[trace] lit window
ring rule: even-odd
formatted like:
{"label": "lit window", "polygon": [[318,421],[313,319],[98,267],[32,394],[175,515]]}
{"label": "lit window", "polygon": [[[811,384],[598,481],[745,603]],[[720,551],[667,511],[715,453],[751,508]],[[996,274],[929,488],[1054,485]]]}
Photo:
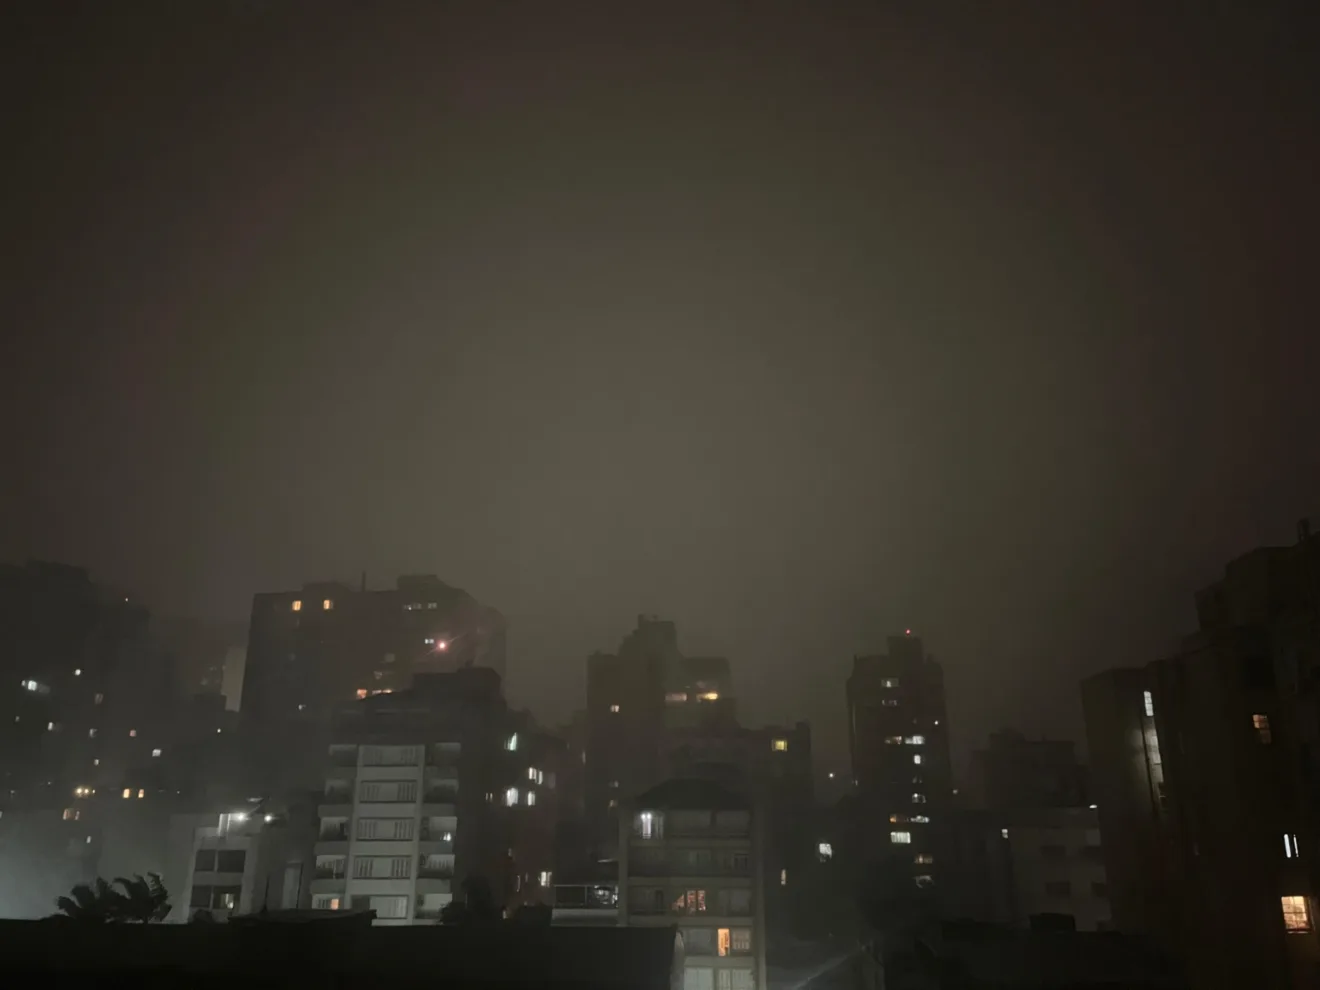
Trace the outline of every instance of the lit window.
{"label": "lit window", "polygon": [[923,759],[922,754],[918,753],[913,755],[913,761],[914,765],[920,765],[923,763]]}
{"label": "lit window", "polygon": [[1252,717],[1253,726],[1257,733],[1260,744],[1269,744],[1271,741],[1271,733],[1269,719],[1267,715],[1261,714],[1254,714]]}
{"label": "lit window", "polygon": [[537,778],[537,770],[533,767],[528,767],[527,776],[529,780],[535,781]]}
{"label": "lit window", "polygon": [[302,600],[294,600],[291,606],[291,610],[295,612],[301,611],[302,607]]}
{"label": "lit window", "polygon": [[355,693],[358,700],[365,699],[368,695],[368,690],[364,688],[358,688]]}
{"label": "lit window", "polygon": [[719,699],[719,692],[709,691],[698,695],[698,700],[705,701],[714,701]]}
{"label": "lit window", "polygon": [[891,844],[911,844],[911,833],[906,831],[891,831],[890,836]]}
{"label": "lit window", "polygon": [[927,824],[930,820],[928,816],[924,815],[913,815],[910,819],[911,823],[923,824]]}
{"label": "lit window", "polygon": [[94,704],[99,705],[103,703],[104,699],[104,694],[99,692],[94,695]]}
{"label": "lit window", "polygon": [[1302,895],[1286,895],[1280,898],[1286,931],[1290,933],[1306,933],[1312,931],[1313,926],[1308,899]]}
{"label": "lit window", "polygon": [[781,886],[787,886],[787,869],[781,869],[779,881]]}
{"label": "lit window", "polygon": [[661,832],[659,825],[660,821],[652,811],[642,811],[637,814],[635,822],[635,831],[640,838],[655,838],[660,836]]}
{"label": "lit window", "polygon": [[918,853],[914,858],[914,863],[920,865],[928,865],[933,864],[933,855],[929,853]]}
{"label": "lit window", "polygon": [[87,796],[91,793],[90,788],[83,786],[79,786],[74,788],[74,797],[83,797]]}
{"label": "lit window", "polygon": [[66,821],[73,820],[78,820],[80,816],[79,810],[75,808],[67,808],[63,810],[62,819]]}
{"label": "lit window", "polygon": [[99,766],[99,758],[94,758],[93,761],[93,765],[95,766]]}
{"label": "lit window", "polygon": [[891,814],[889,817],[889,822],[893,824],[906,823],[910,820],[909,816],[902,814]]}
{"label": "lit window", "polygon": [[54,731],[56,723],[52,721],[49,721],[47,727],[47,731]]}
{"label": "lit window", "polygon": [[892,698],[885,698],[881,700],[881,705],[884,707],[897,707],[899,704],[899,700]]}
{"label": "lit window", "polygon": [[832,859],[832,843],[828,842],[818,842],[818,858],[820,862],[827,862]]}
{"label": "lit window", "polygon": [[539,882],[542,887],[549,887],[552,882],[552,871],[540,871],[539,876]]}
{"label": "lit window", "polygon": [[1001,828],[1001,838],[1008,839],[1009,835],[1009,830],[1006,828]]}
{"label": "lit window", "polygon": [[509,807],[517,806],[519,797],[519,792],[517,788],[510,787],[506,790],[505,797],[505,805]]}
{"label": "lit window", "polygon": [[731,949],[731,936],[730,929],[726,928],[719,928],[717,931],[717,951],[719,956],[724,957],[730,955]]}
{"label": "lit window", "polygon": [[145,789],[139,789],[137,793],[138,799],[143,799],[145,796]]}
{"label": "lit window", "polygon": [[686,692],[671,692],[666,694],[665,699],[667,703],[685,703],[688,699]]}
{"label": "lit window", "polygon": [[333,601],[330,599],[323,599],[322,606],[323,610],[328,611],[333,609]]}
{"label": "lit window", "polygon": [[162,751],[159,747],[152,750],[151,755],[153,758],[157,758],[162,755]]}
{"label": "lit window", "polygon": [[516,751],[518,747],[518,737],[517,733],[512,733],[505,742],[505,749],[509,751]]}
{"label": "lit window", "polygon": [[881,678],[881,687],[887,689],[895,689],[899,687],[899,680],[896,678]]}
{"label": "lit window", "polygon": [[609,709],[611,713],[619,713],[621,707],[617,704],[611,704]]}
{"label": "lit window", "polygon": [[1151,690],[1143,691],[1143,700],[1144,712],[1147,717],[1154,717],[1153,697]]}
{"label": "lit window", "polygon": [[427,637],[423,639],[424,645],[434,645],[436,640],[432,637]]}
{"label": "lit window", "polygon": [[783,752],[787,750],[788,746],[788,740],[777,738],[772,741],[772,750],[779,752]]}
{"label": "lit window", "polygon": [[925,745],[925,740],[924,735],[919,734],[907,737],[903,740],[905,744],[912,745]]}
{"label": "lit window", "polygon": [[122,799],[129,799],[131,796],[131,788],[125,788],[122,792]]}
{"label": "lit window", "polygon": [[1296,834],[1285,834],[1284,838],[1285,852],[1286,858],[1299,858],[1298,838]]}
{"label": "lit window", "polygon": [[608,803],[608,808],[613,809],[617,808],[618,804],[617,799],[611,798]]}
{"label": "lit window", "polygon": [[920,793],[913,793],[911,796],[912,803],[917,804],[921,804],[926,803],[927,800],[925,795]]}
{"label": "lit window", "polygon": [[925,875],[918,875],[913,878],[917,887],[924,888],[933,886],[934,882],[933,877],[927,874]]}
{"label": "lit window", "polygon": [[75,677],[81,676],[82,672],[81,668],[77,668],[72,672]]}
{"label": "lit window", "polygon": [[890,745],[899,745],[903,743],[903,738],[900,734],[895,736],[889,736],[884,739],[885,744]]}
{"label": "lit window", "polygon": [[129,738],[134,738],[138,735],[136,729],[130,729],[129,734]]}
{"label": "lit window", "polygon": [[526,797],[526,804],[529,806],[535,806],[536,802],[536,796],[535,792],[529,790]]}
{"label": "lit window", "polygon": [[434,602],[428,602],[425,607],[429,610],[434,610],[438,608],[438,603]]}

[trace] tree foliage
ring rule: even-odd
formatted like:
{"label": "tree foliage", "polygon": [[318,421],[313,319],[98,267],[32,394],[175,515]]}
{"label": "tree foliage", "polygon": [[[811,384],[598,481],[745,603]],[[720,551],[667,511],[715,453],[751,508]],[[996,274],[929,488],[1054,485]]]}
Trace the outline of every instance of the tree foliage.
{"label": "tree foliage", "polygon": [[100,923],[150,923],[163,921],[170,911],[169,895],[159,874],[149,872],[146,877],[138,875],[131,878],[119,877],[111,883],[99,877],[91,884],[78,884],[72,888],[69,895],[59,897],[55,903],[62,916],[85,922]]}

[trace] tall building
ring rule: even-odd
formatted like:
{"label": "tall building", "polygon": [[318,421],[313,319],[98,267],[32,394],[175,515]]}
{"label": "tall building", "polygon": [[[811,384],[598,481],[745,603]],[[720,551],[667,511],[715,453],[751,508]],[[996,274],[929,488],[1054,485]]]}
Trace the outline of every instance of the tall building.
{"label": "tall building", "polygon": [[991,735],[987,746],[973,752],[969,772],[961,794],[965,806],[995,810],[1017,810],[1039,808],[1075,808],[1088,806],[1086,769],[1077,759],[1075,744],[1068,740],[1030,739],[1015,731],[1005,729]]}
{"label": "tall building", "polygon": [[371,908],[382,924],[435,923],[465,878],[482,876],[490,885],[497,904],[508,904],[524,891],[523,875],[532,876],[548,904],[554,824],[540,811],[551,802],[557,781],[544,765],[557,757],[551,747],[536,747],[526,717],[509,711],[501,695],[499,676],[492,670],[476,668],[447,673],[417,675],[412,688],[339,706],[328,754],[312,899],[314,909]]}
{"label": "tall building", "polygon": [[860,852],[868,860],[902,859],[908,863],[916,886],[933,888],[939,875],[939,859],[947,834],[952,797],[952,786],[942,667],[925,653],[921,640],[909,634],[889,637],[887,654],[854,658],[854,669],[847,683],[849,741],[858,810],[870,823],[871,847]]}
{"label": "tall building", "polygon": [[759,819],[754,802],[734,789],[704,778],[668,780],[628,801],[619,817],[620,866],[618,912],[628,927],[680,927],[685,959],[684,987],[694,990],[760,990],[767,987],[765,961],[765,923],[761,880]]}
{"label": "tall building", "polygon": [[317,778],[334,708],[342,702],[407,688],[416,674],[452,671],[474,666],[491,668],[503,677],[505,665],[505,621],[499,613],[431,575],[400,577],[392,590],[369,590],[336,583],[307,584],[297,591],[258,594],[254,598],[242,688],[242,720],[250,748],[246,768],[255,789],[273,790],[308,784]]}
{"label": "tall building", "polygon": [[1084,681],[1082,691],[1092,768],[1093,796],[1098,806],[1114,921],[1120,929],[1152,933],[1187,962],[1193,986],[1205,989],[1248,985],[1302,988],[1320,985],[1320,938],[1316,931],[1320,870],[1317,802],[1320,798],[1320,642],[1317,602],[1320,546],[1304,524],[1294,546],[1261,548],[1229,563],[1222,579],[1196,595],[1200,628],[1172,655],[1141,667],[1112,670]]}

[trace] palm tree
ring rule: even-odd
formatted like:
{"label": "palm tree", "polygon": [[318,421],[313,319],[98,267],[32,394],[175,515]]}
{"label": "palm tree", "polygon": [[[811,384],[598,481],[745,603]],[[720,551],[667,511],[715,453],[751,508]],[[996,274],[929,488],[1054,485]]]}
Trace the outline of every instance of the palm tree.
{"label": "palm tree", "polygon": [[78,884],[73,887],[68,896],[62,896],[57,899],[56,904],[63,916],[80,921],[103,923],[117,920],[121,912],[124,896],[103,879],[98,877],[93,884]]}
{"label": "palm tree", "polygon": [[148,873],[146,878],[139,874],[132,878],[118,877],[114,882],[123,889],[120,914],[121,920],[138,923],[162,922],[170,912],[169,895],[158,873]]}

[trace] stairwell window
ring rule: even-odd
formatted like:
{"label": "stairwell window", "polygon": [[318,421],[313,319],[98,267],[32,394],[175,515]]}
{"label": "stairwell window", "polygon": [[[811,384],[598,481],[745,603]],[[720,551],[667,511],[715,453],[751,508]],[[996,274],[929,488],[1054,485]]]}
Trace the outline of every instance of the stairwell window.
{"label": "stairwell window", "polygon": [[1144,713],[1146,717],[1154,717],[1154,711],[1152,691],[1143,691],[1143,699]]}
{"label": "stairwell window", "polygon": [[1285,926],[1285,930],[1289,933],[1309,933],[1314,929],[1309,902],[1307,897],[1303,895],[1286,895],[1281,898],[1281,905]]}

